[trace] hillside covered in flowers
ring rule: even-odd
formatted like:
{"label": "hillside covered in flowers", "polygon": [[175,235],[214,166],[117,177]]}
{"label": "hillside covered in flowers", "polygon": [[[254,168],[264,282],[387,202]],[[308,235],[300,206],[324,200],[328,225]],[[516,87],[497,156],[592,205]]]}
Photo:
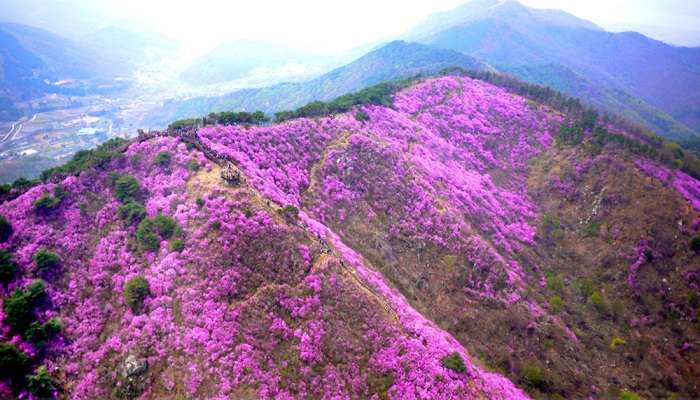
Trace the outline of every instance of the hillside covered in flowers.
{"label": "hillside covered in flowers", "polygon": [[0,398],[141,399],[470,399],[695,397],[700,395],[700,299],[700,181],[642,150],[647,148],[611,122],[559,111],[482,80],[456,76],[422,79],[393,94],[392,104],[358,105],[343,113],[257,126],[234,124],[151,133],[115,146],[103,161],[26,188],[13,188],[0,205]]}

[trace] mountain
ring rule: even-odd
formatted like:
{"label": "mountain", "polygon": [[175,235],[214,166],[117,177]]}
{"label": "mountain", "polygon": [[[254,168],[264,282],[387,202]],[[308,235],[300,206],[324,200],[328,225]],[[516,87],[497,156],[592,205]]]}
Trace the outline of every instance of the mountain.
{"label": "mountain", "polygon": [[321,56],[289,48],[280,44],[259,40],[237,40],[223,43],[193,62],[193,64],[181,74],[181,78],[189,83],[198,85],[224,82],[242,78],[251,74],[257,69],[265,68],[270,69],[279,68],[291,65],[305,65],[323,63]]}
{"label": "mountain", "polygon": [[[700,130],[700,66],[700,48],[674,47],[633,32],[609,33],[590,23],[561,12],[539,10],[527,7],[515,1],[475,0],[452,11],[430,17],[406,36],[419,42],[457,51],[473,56],[504,70],[516,68],[558,65],[574,72],[603,91],[622,92],[628,98],[625,106],[632,109],[640,119],[660,134],[677,139],[688,138],[687,127],[697,135]],[[674,125],[686,125],[678,131],[666,132],[664,124],[655,124],[658,114],[672,116]],[[636,105],[637,99],[660,111],[649,110],[645,112]],[[566,93],[587,100],[583,93],[570,91]],[[608,104],[614,109],[615,99]],[[528,73],[519,77],[527,79]]]}
{"label": "mountain", "polygon": [[698,136],[695,132],[666,113],[644,101],[621,90],[597,84],[587,79],[583,76],[560,64],[532,65],[520,65],[500,66],[501,71],[517,77],[526,81],[546,86],[570,95],[575,95],[582,99],[588,104],[602,110],[618,115],[622,115],[634,122],[646,126],[670,139],[681,140]]}
{"label": "mountain", "polygon": [[0,392],[3,396],[87,398],[429,398],[696,398],[700,392],[700,332],[697,328],[700,305],[700,180],[700,160],[616,123],[598,120],[593,113],[543,89],[490,76],[503,86],[458,75],[414,80],[393,94],[390,105],[362,104],[343,114],[263,126],[230,125],[143,134],[130,141],[114,140],[93,151],[80,153],[69,164],[44,174],[44,182],[15,184],[0,191],[0,276],[3,314],[0,320]]}
{"label": "mountain", "polygon": [[13,23],[0,23],[0,43],[2,47],[0,51],[0,117],[4,120],[14,120],[22,114],[18,103],[50,93],[65,91],[69,89],[54,85],[55,82],[73,80],[88,81],[98,84],[109,81],[117,75],[128,71],[130,67],[121,61],[99,56],[99,53],[78,43],[38,28]]}
{"label": "mountain", "polygon": [[90,56],[72,42],[44,30],[18,24],[0,23],[0,117],[4,120],[14,120],[22,114],[17,103],[57,90],[49,83],[64,79],[83,79],[93,77],[97,70],[90,68],[96,65],[91,60]]}
{"label": "mountain", "polygon": [[96,72],[96,63],[90,59],[91,55],[74,42],[42,29],[19,24],[1,23],[0,27],[4,32],[15,37],[22,47],[33,54],[41,60],[43,69],[42,73],[53,79],[63,79],[67,78],[78,79],[87,79],[93,77]]}
{"label": "mountain", "polygon": [[459,66],[470,69],[481,70],[490,69],[487,65],[472,58],[453,51],[402,41],[394,41],[368,53],[354,61],[307,82],[295,83],[285,83],[263,88],[246,89],[218,97],[189,99],[183,102],[166,103],[161,111],[154,117],[153,124],[164,125],[173,120],[189,117],[198,117],[213,111],[244,110],[253,110],[258,109],[268,112],[292,109],[314,100],[328,100],[359,89],[384,81],[410,77],[422,73],[433,73],[449,67]]}
{"label": "mountain", "polygon": [[122,67],[121,73],[129,73],[135,65],[143,63],[150,57],[158,57],[179,49],[179,43],[174,40],[161,35],[145,32],[136,32],[115,26],[109,26],[81,36],[79,42],[81,46]]}
{"label": "mountain", "polygon": [[15,106],[15,102],[41,92],[45,84],[34,76],[34,71],[40,69],[43,65],[42,61],[33,53],[23,47],[15,37],[4,31],[0,26],[0,118],[8,120],[17,118],[20,114],[19,110]]}

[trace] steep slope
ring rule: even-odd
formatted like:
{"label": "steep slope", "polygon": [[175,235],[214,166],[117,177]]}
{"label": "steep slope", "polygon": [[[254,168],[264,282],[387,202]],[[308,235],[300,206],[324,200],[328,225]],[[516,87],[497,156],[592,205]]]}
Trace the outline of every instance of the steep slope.
{"label": "steep slope", "polygon": [[154,116],[153,124],[166,125],[173,120],[191,117],[200,117],[214,111],[241,110],[260,110],[271,112],[292,109],[315,100],[328,100],[342,95],[383,81],[411,77],[420,73],[435,73],[445,68],[459,66],[470,69],[483,70],[489,68],[484,63],[450,50],[439,49],[428,46],[400,41],[394,41],[370,52],[351,63],[307,82],[297,83],[286,83],[264,88],[246,89],[223,96],[211,98],[194,98],[181,103],[166,103],[159,114]]}
{"label": "steep slope", "polygon": [[[526,7],[515,1],[473,1],[453,11],[428,19],[423,26],[416,27],[417,39],[421,42],[455,50],[476,57],[494,65],[512,66],[557,64],[569,68],[600,87],[626,92],[669,114],[696,133],[700,132],[697,115],[700,89],[700,49],[673,47],[635,33],[609,33],[583,23],[563,23],[558,20],[541,17],[542,11]],[[654,125],[652,119],[645,118],[645,122],[662,135],[667,135],[662,126]],[[583,93],[568,93],[585,99]]]}
{"label": "steep slope", "polygon": [[[270,126],[219,126],[146,135],[124,145],[116,143],[94,155],[94,166],[78,174],[35,186],[0,204],[0,213],[12,228],[0,221],[0,248],[16,259],[15,272],[3,273],[2,351],[14,355],[18,373],[3,377],[3,391],[61,387],[60,398],[527,398],[521,388],[536,398],[616,397],[631,390],[647,398],[698,396],[698,275],[700,260],[689,245],[699,226],[700,182],[637,153],[617,128],[584,118],[582,125],[570,125],[579,115],[566,115],[480,80],[449,76],[421,80],[394,95],[393,107],[362,105],[348,113],[315,119],[301,118]],[[47,296],[31,281],[44,278]],[[15,303],[30,304],[17,313]],[[36,372],[24,383],[22,373]],[[22,362],[16,348],[30,359]]]}

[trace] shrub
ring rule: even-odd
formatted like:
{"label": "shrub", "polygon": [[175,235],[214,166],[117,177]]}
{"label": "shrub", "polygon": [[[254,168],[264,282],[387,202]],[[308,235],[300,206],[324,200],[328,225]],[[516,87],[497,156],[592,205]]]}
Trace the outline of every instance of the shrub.
{"label": "shrub", "polygon": [[259,125],[263,123],[269,122],[269,118],[261,111],[256,111],[252,113],[243,111],[241,112],[228,112],[210,113],[204,121],[208,124],[227,124],[231,125],[236,124],[254,124]]}
{"label": "shrub", "polygon": [[185,245],[183,240],[179,239],[175,239],[170,243],[170,247],[171,251],[182,252],[180,251],[184,250]]}
{"label": "shrub", "polygon": [[26,355],[22,352],[14,345],[7,342],[0,342],[0,379],[8,379],[13,377],[22,376],[26,370],[29,364],[29,360]]}
{"label": "shrub", "polygon": [[559,133],[555,138],[557,145],[571,145],[575,146],[581,144],[583,140],[584,136],[584,129],[578,121],[570,125],[566,124],[562,124]]}
{"label": "shrub", "polygon": [[33,204],[36,209],[42,212],[47,212],[57,208],[61,201],[62,200],[58,198],[45,193],[36,200]]}
{"label": "shrub", "polygon": [[442,358],[441,362],[444,367],[451,369],[459,373],[466,372],[466,367],[463,360],[461,356],[458,352],[454,352],[449,355]]}
{"label": "shrub", "polygon": [[42,324],[35,322],[32,323],[24,334],[25,339],[41,347],[43,347],[47,341],[60,332],[61,328],[60,320],[57,318],[53,318]]}
{"label": "shrub", "polygon": [[54,398],[53,394],[56,389],[56,385],[51,378],[45,365],[43,365],[38,367],[35,373],[28,378],[27,385],[28,390],[39,398],[43,399]]}
{"label": "shrub", "polygon": [[690,307],[697,308],[700,303],[700,296],[695,292],[689,292],[687,295],[687,302]]}
{"label": "shrub", "polygon": [[555,313],[559,313],[564,307],[564,302],[561,297],[559,294],[552,296],[549,301],[552,308]]}
{"label": "shrub", "polygon": [[150,294],[149,283],[143,276],[137,276],[127,281],[124,291],[124,299],[126,304],[130,307],[133,312],[140,312],[143,307],[143,304],[146,298]]}
{"label": "shrub", "polygon": [[130,201],[118,207],[118,214],[121,219],[130,225],[138,223],[142,221],[146,216],[146,211],[143,205],[132,201]]}
{"label": "shrub", "polygon": [[591,221],[583,227],[582,233],[584,237],[593,237],[598,236],[598,235],[600,231],[601,223],[597,221]]}
{"label": "shrub", "polygon": [[616,350],[617,347],[622,345],[626,345],[626,341],[624,339],[617,337],[613,337],[609,345],[609,348],[612,350]]}
{"label": "shrub", "polygon": [[287,205],[278,211],[284,217],[287,222],[292,222],[297,220],[298,218],[299,211],[295,206],[291,205]]}
{"label": "shrub", "polygon": [[17,179],[13,182],[12,187],[20,191],[21,191],[31,186],[32,186],[32,182],[29,180],[25,178],[22,177]]}
{"label": "shrub", "polygon": [[185,119],[176,121],[168,125],[168,129],[173,130],[171,129],[176,129],[191,128],[200,126],[202,123],[202,119],[196,118],[191,118],[189,119]]}
{"label": "shrub", "polygon": [[118,172],[114,171],[112,171],[107,174],[108,179],[108,184],[113,187],[115,186],[117,179],[119,179],[121,176]]}
{"label": "shrub", "polygon": [[154,227],[163,238],[168,239],[172,237],[175,233],[178,227],[178,226],[174,219],[168,216],[162,214],[158,214],[153,220]]}
{"label": "shrub", "polygon": [[0,215],[0,243],[6,242],[9,239],[13,232],[12,226],[9,222],[4,216]]}
{"label": "shrub", "polygon": [[697,235],[692,238],[690,242],[690,249],[697,253],[700,252],[700,235]]}
{"label": "shrub", "polygon": [[118,177],[114,181],[114,196],[118,199],[123,202],[136,199],[141,191],[139,183],[137,179],[129,175],[123,175]]}
{"label": "shrub", "polygon": [[154,161],[155,164],[161,167],[166,167],[170,165],[172,157],[170,153],[166,151],[165,151],[158,153]]}
{"label": "shrub", "polygon": [[355,119],[360,122],[364,122],[369,120],[370,118],[368,114],[366,112],[362,111],[358,111],[355,115]]}
{"label": "shrub", "polygon": [[199,170],[200,168],[199,162],[195,160],[190,160],[187,165],[188,170],[195,172]]}
{"label": "shrub", "polygon": [[38,280],[32,283],[24,290],[19,288],[14,291],[12,295],[6,298],[4,302],[4,309],[6,316],[6,320],[10,326],[14,331],[23,335],[35,318],[34,311],[39,302],[45,295],[45,282]]}
{"label": "shrub", "polygon": [[590,297],[596,290],[596,286],[594,281],[590,278],[586,277],[586,278],[577,279],[576,285],[581,293],[586,297]]}
{"label": "shrub", "polygon": [[156,232],[154,224],[151,219],[143,219],[139,224],[137,228],[136,235],[137,240],[140,246],[146,250],[155,251],[159,249],[160,243],[160,238]]}
{"label": "shrub", "polygon": [[622,390],[619,396],[619,400],[643,400],[640,396],[633,392],[626,390]]}
{"label": "shrub", "polygon": [[607,302],[603,296],[599,291],[594,291],[589,298],[591,302],[598,312],[602,314],[607,314],[609,310],[609,306]]}
{"label": "shrub", "polygon": [[15,274],[17,270],[17,265],[14,259],[13,254],[5,250],[0,250],[0,283],[7,283],[11,281]]}
{"label": "shrub", "polygon": [[537,389],[542,390],[546,389],[546,381],[543,373],[540,367],[536,363],[531,361],[525,364],[521,371],[520,378],[521,383],[525,386],[532,389]]}
{"label": "shrub", "polygon": [[59,266],[60,262],[59,256],[55,253],[48,250],[49,249],[42,248],[33,255],[33,260],[37,268],[41,272],[47,272]]}
{"label": "shrub", "polygon": [[546,284],[548,289],[554,293],[559,294],[563,293],[564,285],[562,278],[558,275],[551,272],[546,272]]}
{"label": "shrub", "polygon": [[377,394],[378,400],[388,400],[389,398],[388,392],[391,387],[394,383],[394,379],[392,375],[382,374],[380,375],[372,373],[367,377],[367,383],[370,395]]}

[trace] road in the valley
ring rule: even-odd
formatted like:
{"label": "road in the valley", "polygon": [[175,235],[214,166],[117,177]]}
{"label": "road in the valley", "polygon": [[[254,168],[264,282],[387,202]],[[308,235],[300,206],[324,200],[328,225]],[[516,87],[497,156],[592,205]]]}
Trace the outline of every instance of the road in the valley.
{"label": "road in the valley", "polygon": [[0,144],[1,143],[5,141],[11,136],[14,131],[16,126],[19,122],[19,121],[13,123],[11,128],[9,132],[0,140]]}
{"label": "road in the valley", "polygon": [[17,135],[21,132],[25,124],[30,123],[36,120],[38,113],[35,113],[30,120],[24,121],[25,117],[20,118],[20,119],[12,124],[12,127],[8,133],[1,139],[0,138],[0,143],[4,142],[8,140],[13,140],[17,139]]}

